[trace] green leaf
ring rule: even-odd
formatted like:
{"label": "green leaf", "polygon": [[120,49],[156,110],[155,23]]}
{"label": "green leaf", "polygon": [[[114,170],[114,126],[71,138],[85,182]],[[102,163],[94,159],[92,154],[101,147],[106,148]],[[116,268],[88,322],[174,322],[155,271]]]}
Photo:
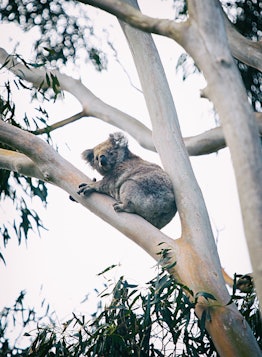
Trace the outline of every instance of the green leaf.
{"label": "green leaf", "polygon": [[102,275],[107,272],[118,266],[119,265],[114,264],[106,268],[101,272],[97,274],[98,276]]}
{"label": "green leaf", "polygon": [[169,270],[176,266],[177,262],[176,261],[174,262],[169,265],[165,266],[166,269]]}
{"label": "green leaf", "polygon": [[212,294],[205,292],[197,292],[195,295],[196,302],[200,296],[204,297],[207,301],[208,299],[213,300],[217,300]]}
{"label": "green leaf", "polygon": [[48,85],[50,88],[51,84],[50,78],[47,72],[45,77],[46,77],[47,86]]}
{"label": "green leaf", "polygon": [[6,265],[6,263],[4,257],[0,251],[0,259],[2,260],[5,265]]}
{"label": "green leaf", "polygon": [[54,49],[45,47],[42,48],[51,54],[55,55],[54,54],[56,53]]}

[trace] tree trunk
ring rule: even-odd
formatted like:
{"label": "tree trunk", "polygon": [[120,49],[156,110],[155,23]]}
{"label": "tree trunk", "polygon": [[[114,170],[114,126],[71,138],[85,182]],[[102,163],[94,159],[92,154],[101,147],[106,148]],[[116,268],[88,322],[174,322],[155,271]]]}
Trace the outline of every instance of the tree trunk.
{"label": "tree trunk", "polygon": [[191,40],[184,39],[184,48],[191,54],[199,68],[202,70],[207,81],[207,87],[206,92],[214,104],[221,121],[226,141],[230,151],[233,163],[240,202],[246,238],[253,270],[256,289],[259,300],[262,301],[262,216],[262,152],[258,126],[252,109],[248,101],[247,95],[240,74],[229,50],[224,23],[224,19],[220,3],[215,0],[209,2],[192,0],[187,4],[190,10],[189,17],[191,24],[188,35]]}
{"label": "tree trunk", "polygon": [[[229,296],[221,272],[221,268],[217,251],[204,201],[199,187],[194,176],[182,138],[173,101],[157,50],[150,35],[133,28],[126,24],[120,22],[130,47],[136,66],[152,122],[153,132],[153,140],[156,148],[160,155],[165,170],[169,173],[174,185],[176,199],[182,227],[182,238],[176,242],[175,247],[177,264],[174,273],[175,277],[180,279],[182,283],[186,285],[196,293],[200,291],[208,292],[214,295],[217,299],[214,305],[201,300],[201,305],[196,307],[196,312],[200,318],[204,310],[208,310],[211,319],[206,322],[206,327],[210,334],[218,351],[221,356],[260,356],[261,354],[250,328],[243,329],[243,318],[234,305],[226,306],[229,300]],[[135,0],[124,0],[125,2],[137,7]]]}

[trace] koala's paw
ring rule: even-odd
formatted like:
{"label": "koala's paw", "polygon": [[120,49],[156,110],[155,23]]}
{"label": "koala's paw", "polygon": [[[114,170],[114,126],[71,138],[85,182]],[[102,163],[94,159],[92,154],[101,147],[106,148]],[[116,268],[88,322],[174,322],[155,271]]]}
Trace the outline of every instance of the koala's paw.
{"label": "koala's paw", "polygon": [[91,193],[95,191],[95,190],[91,185],[86,183],[83,183],[79,185],[79,191],[77,192],[80,196],[82,194],[86,196],[90,195]]}
{"label": "koala's paw", "polygon": [[130,201],[128,201],[122,202],[119,201],[113,204],[113,206],[115,211],[118,212],[122,212],[135,213],[136,211],[134,206],[132,202]]}
{"label": "koala's paw", "polygon": [[113,204],[113,207],[116,212],[121,212],[125,211],[125,209],[123,203],[119,202],[117,202]]}

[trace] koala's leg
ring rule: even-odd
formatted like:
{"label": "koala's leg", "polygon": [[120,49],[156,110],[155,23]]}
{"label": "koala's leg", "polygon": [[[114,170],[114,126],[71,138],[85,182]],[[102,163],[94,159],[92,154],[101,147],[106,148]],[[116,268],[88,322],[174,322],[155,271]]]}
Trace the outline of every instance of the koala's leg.
{"label": "koala's leg", "polygon": [[118,212],[124,212],[133,213],[135,212],[135,208],[132,202],[130,201],[125,201],[124,203],[117,201],[119,202],[114,203],[113,206],[115,211]]}
{"label": "koala's leg", "polygon": [[136,196],[139,195],[139,188],[136,182],[131,179],[124,181],[119,190],[119,199],[113,206],[116,212],[123,212],[136,213],[137,211],[135,203],[136,201]]}

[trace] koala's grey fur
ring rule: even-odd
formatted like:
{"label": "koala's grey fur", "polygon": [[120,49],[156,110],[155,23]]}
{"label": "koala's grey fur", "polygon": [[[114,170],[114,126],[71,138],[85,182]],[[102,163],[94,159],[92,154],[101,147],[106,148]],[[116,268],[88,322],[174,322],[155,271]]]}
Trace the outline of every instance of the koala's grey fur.
{"label": "koala's grey fur", "polygon": [[123,134],[118,132],[110,135],[108,139],[92,149],[85,150],[82,154],[83,159],[87,161],[90,165],[102,175],[103,179],[99,181],[80,185],[79,194],[83,194],[87,196],[95,191],[109,195],[117,201],[114,205],[114,209],[118,212],[124,211],[140,215],[152,224],[160,229],[170,222],[177,211],[172,184],[168,175],[158,165],[148,162],[133,154],[128,148],[128,144],[127,140]]}

